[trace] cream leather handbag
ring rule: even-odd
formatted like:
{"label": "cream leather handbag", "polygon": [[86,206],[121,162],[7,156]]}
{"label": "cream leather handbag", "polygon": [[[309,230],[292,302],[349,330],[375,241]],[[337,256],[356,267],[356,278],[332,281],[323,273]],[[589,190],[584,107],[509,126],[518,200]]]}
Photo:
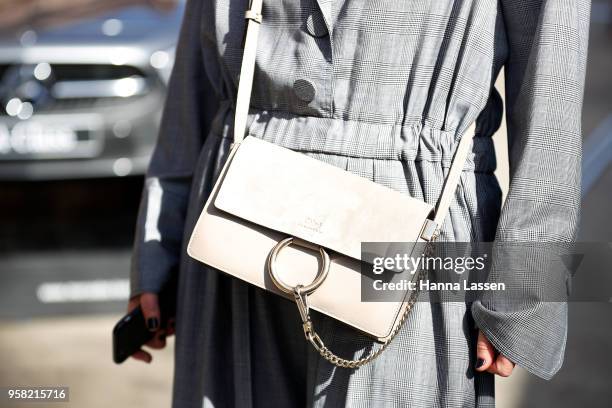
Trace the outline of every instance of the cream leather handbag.
{"label": "cream leather handbag", "polygon": [[[467,155],[471,137],[463,137],[458,145],[449,174],[436,208],[428,204],[307,156],[251,136],[244,138],[254,70],[262,0],[254,0],[245,15],[248,22],[236,107],[234,141],[226,163],[205,205],[189,241],[188,254],[196,260],[264,289],[288,297],[296,302],[306,338],[325,359],[340,367],[356,368],[377,358],[399,331],[416,299],[417,291],[407,291],[400,302],[362,302],[361,297],[361,242],[404,242],[415,247],[417,242],[427,243],[434,240],[446,215]],[[329,350],[316,332],[309,314],[310,308],[330,316],[367,334],[384,343],[367,357],[356,360],[343,359]],[[424,271],[413,274],[415,280],[420,279]],[[474,125],[466,134],[472,136]]]}

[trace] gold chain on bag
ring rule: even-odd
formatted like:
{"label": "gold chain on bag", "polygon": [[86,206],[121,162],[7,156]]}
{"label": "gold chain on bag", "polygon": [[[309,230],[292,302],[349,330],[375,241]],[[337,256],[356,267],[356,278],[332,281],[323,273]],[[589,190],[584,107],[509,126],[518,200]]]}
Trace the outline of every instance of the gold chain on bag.
{"label": "gold chain on bag", "polygon": [[[376,359],[390,344],[400,331],[408,317],[418,297],[419,293],[418,284],[411,293],[410,297],[406,303],[404,312],[391,334],[376,350],[370,352],[368,356],[358,359],[352,360],[343,358],[337,355],[328,348],[315,330],[313,323],[310,317],[306,290],[303,285],[298,285],[293,288],[293,293],[303,324],[302,324],[304,332],[306,338],[323,358],[336,366],[344,368],[358,368]],[[429,257],[433,252],[433,242],[439,234],[436,232],[427,243],[424,254]],[[426,270],[421,268],[417,274],[416,281],[418,282],[424,277]]]}

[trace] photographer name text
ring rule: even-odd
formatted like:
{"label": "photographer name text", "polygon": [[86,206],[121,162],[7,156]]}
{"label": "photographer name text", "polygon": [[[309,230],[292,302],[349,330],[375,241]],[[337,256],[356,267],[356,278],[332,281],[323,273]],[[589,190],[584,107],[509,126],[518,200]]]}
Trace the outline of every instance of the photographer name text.
{"label": "photographer name text", "polygon": [[458,282],[432,282],[428,280],[422,280],[418,282],[407,280],[402,280],[395,282],[385,282],[381,280],[374,280],[372,285],[375,291],[404,291],[408,290],[412,291],[417,290],[426,291],[424,290],[433,291],[502,291],[506,289],[504,282],[470,282],[466,281]]}

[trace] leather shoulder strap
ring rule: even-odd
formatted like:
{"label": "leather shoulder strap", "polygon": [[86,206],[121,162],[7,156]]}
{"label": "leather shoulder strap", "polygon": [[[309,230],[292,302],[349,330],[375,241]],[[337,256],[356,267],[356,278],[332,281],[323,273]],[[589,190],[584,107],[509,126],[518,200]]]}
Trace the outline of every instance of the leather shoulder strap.
{"label": "leather shoulder strap", "polygon": [[475,135],[475,121],[461,137],[454,154],[448,174],[443,187],[442,192],[436,205],[435,214],[433,221],[436,223],[439,229],[443,223],[452,201],[458,185],[463,168],[470,150],[472,140]]}
{"label": "leather shoulder strap", "polygon": [[262,20],[261,13],[263,0],[251,0],[249,8],[244,15],[247,21],[246,34],[244,44],[244,49],[241,67],[235,113],[234,124],[234,144],[238,144],[244,139],[246,130],[246,125],[251,96],[256,57],[257,43],[260,25]]}
{"label": "leather shoulder strap", "polygon": [[[245,137],[247,120],[252,88],[256,57],[257,43],[260,25],[262,21],[261,13],[263,0],[251,0],[249,7],[245,14],[247,25],[237,98],[234,125],[234,144],[239,144]],[[436,206],[433,220],[434,224],[424,239],[436,235],[443,223],[452,201],[471,145],[471,141],[475,133],[475,123],[473,123],[463,135],[458,144],[446,179],[440,197]]]}

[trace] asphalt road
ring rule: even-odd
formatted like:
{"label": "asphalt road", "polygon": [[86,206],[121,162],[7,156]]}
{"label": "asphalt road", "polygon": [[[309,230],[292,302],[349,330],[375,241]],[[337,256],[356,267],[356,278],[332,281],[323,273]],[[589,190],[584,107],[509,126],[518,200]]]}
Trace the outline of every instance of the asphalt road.
{"label": "asphalt road", "polygon": [[3,200],[0,200],[0,250],[3,254],[0,260],[0,318],[26,318],[46,316],[61,316],[88,313],[117,313],[124,309],[129,287],[127,279],[134,225],[142,184],[142,178],[111,180],[83,180],[66,182],[4,183],[0,184]]}

